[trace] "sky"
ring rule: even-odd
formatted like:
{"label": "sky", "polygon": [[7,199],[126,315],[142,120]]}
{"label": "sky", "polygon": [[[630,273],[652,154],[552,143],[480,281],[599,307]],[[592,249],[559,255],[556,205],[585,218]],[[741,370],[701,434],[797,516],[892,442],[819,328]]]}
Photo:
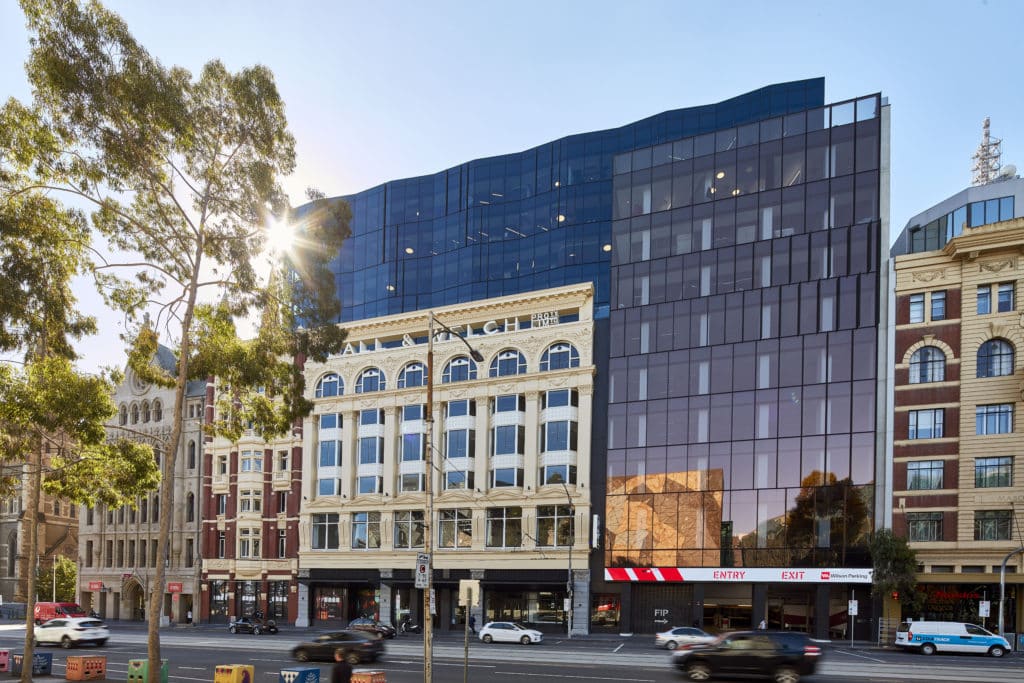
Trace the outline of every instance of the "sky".
{"label": "sky", "polygon": [[[992,136],[1003,139],[1002,160],[1024,170],[1024,96],[1020,31],[1024,23],[1024,3],[1017,0],[784,1],[711,3],[580,0],[506,2],[394,0],[380,2],[228,0],[108,0],[104,5],[122,15],[135,37],[166,66],[179,65],[195,72],[215,57],[234,70],[260,62],[273,70],[297,144],[297,168],[283,183],[295,205],[304,203],[304,189],[313,186],[332,196],[356,192],[390,180],[433,173],[472,159],[519,151],[571,134],[619,126],[667,110],[716,102],[774,83],[824,76],[826,103],[878,92],[891,104],[891,234],[894,239],[912,216],[970,185],[972,157],[981,139],[982,120],[991,116]],[[23,66],[29,50],[23,17],[15,0],[0,0],[0,97],[30,98]],[[77,288],[84,312],[98,316],[101,334],[80,344],[83,370],[125,365],[117,316],[104,311],[101,300],[84,283]]]}

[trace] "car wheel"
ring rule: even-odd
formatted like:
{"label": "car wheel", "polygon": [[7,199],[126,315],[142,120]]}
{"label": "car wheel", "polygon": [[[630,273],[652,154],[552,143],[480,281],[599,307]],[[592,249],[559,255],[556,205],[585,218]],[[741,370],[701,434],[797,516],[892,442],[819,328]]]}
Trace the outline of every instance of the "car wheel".
{"label": "car wheel", "polygon": [[528,645],[532,642],[529,636],[524,635],[520,640],[520,642],[524,645]]}
{"label": "car wheel", "polygon": [[1001,646],[996,645],[989,649],[989,654],[993,657],[998,658],[1003,657],[1005,653],[1005,649]]}
{"label": "car wheel", "polygon": [[709,680],[711,676],[711,671],[709,666],[703,662],[692,662],[687,666],[686,673],[690,680],[701,681]]}
{"label": "car wheel", "polygon": [[933,655],[936,651],[936,646],[932,643],[924,643],[920,648],[920,652],[925,655]]}
{"label": "car wheel", "polygon": [[308,662],[310,658],[308,653],[305,649],[300,649],[293,652],[293,658],[300,662]]}
{"label": "car wheel", "polygon": [[33,642],[33,647],[37,648],[40,647],[40,643],[37,638],[36,640],[34,637]]}
{"label": "car wheel", "polygon": [[230,626],[229,628],[229,632],[232,634],[236,634],[237,632],[237,628],[234,626]]}
{"label": "car wheel", "polygon": [[773,678],[775,683],[797,683],[800,677],[797,671],[788,667],[784,667],[775,671]]}
{"label": "car wheel", "polygon": [[73,643],[69,637],[65,635],[61,640],[61,647],[65,649],[70,649],[73,645]]}
{"label": "car wheel", "polygon": [[493,638],[490,634],[486,634],[482,636],[482,638],[483,642],[489,644],[493,642]]}
{"label": "car wheel", "polygon": [[345,658],[346,662],[352,665],[356,665],[361,662],[361,658],[358,652],[352,651],[346,653]]}
{"label": "car wheel", "polygon": [[678,645],[679,644],[675,641],[668,641],[665,646],[667,650],[673,650],[677,649]]}

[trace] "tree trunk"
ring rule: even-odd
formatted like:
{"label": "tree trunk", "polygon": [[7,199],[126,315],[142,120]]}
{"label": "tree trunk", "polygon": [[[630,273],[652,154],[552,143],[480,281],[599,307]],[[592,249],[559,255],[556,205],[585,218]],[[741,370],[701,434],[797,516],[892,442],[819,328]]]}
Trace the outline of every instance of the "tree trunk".
{"label": "tree trunk", "polygon": [[26,569],[27,576],[26,601],[26,627],[20,683],[32,683],[32,665],[34,654],[34,609],[36,602],[36,569],[38,550],[38,530],[42,464],[42,445],[37,439],[28,466],[28,498],[24,515],[28,520],[28,541]]}

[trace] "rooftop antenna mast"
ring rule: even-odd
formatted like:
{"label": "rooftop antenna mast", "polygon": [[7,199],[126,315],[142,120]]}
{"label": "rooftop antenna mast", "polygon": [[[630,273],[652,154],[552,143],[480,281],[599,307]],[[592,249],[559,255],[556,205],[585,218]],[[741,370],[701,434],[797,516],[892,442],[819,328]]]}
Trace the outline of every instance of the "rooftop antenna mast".
{"label": "rooftop antenna mast", "polygon": [[985,117],[983,124],[983,132],[982,141],[972,158],[974,159],[972,185],[976,186],[986,184],[994,181],[998,178],[1001,168],[1000,160],[1001,154],[1001,139],[990,137],[990,117]]}

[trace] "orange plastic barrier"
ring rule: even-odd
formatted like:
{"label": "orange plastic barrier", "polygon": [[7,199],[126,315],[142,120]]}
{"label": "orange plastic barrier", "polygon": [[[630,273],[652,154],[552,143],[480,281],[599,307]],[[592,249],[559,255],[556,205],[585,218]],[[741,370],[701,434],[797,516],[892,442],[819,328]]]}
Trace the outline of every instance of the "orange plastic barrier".
{"label": "orange plastic barrier", "polygon": [[68,656],[66,662],[66,680],[72,681],[95,680],[104,680],[106,677],[106,656]]}
{"label": "orange plastic barrier", "polygon": [[386,683],[386,675],[384,671],[354,671],[351,677],[351,683]]}

